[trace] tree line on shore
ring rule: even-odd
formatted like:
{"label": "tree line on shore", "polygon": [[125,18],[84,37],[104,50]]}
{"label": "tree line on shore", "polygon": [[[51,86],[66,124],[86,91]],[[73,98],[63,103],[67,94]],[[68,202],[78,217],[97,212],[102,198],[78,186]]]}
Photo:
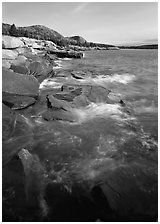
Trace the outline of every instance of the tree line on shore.
{"label": "tree line on shore", "polygon": [[18,37],[23,37],[39,39],[44,40],[48,40],[53,42],[57,45],[59,46],[63,46],[74,45],[82,47],[102,47],[106,48],[109,47],[113,47],[113,45],[111,45],[99,43],[88,42],[84,39],[78,36],[75,37],[79,37],[78,39],[73,37],[65,37],[60,34],[57,32],[44,26],[38,25],[31,26],[25,27],[16,27],[15,23],[11,25],[9,24],[2,23],[2,34],[4,35],[8,35]]}

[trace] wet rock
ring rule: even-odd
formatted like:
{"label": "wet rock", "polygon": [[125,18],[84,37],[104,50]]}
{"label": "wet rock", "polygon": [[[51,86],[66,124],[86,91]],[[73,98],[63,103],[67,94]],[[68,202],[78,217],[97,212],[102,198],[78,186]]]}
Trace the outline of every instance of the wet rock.
{"label": "wet rock", "polygon": [[83,94],[79,96],[78,96],[73,99],[73,103],[76,107],[80,108],[78,107],[85,107],[89,105],[90,103],[90,102],[84,94]]}
{"label": "wet rock", "polygon": [[10,69],[14,71],[16,73],[23,74],[27,74],[29,71],[29,69],[23,65],[11,65]]}
{"label": "wet rock", "polygon": [[47,214],[48,207],[43,197],[43,189],[47,183],[47,176],[44,168],[39,159],[37,155],[31,154],[28,150],[24,149],[22,149],[18,154],[18,155],[22,162],[24,170],[25,176],[25,189],[27,201],[27,203],[31,208],[40,209],[41,209],[40,213],[40,217],[48,215]]}
{"label": "wet rock", "polygon": [[83,77],[82,74],[73,73],[73,72],[70,74],[74,77],[72,78],[79,79],[84,79],[84,75]]}
{"label": "wet rock", "polygon": [[108,99],[108,103],[112,103],[112,104],[116,103],[120,103],[121,101],[121,100],[120,96],[112,92],[109,92]]}
{"label": "wet rock", "polygon": [[109,92],[110,92],[109,90],[103,87],[99,86],[88,86],[84,87],[83,95],[84,94],[87,98],[90,102],[99,103],[104,102],[102,103],[107,102]]}
{"label": "wet rock", "polygon": [[71,74],[73,78],[78,79],[85,79],[83,80],[87,79],[85,80],[92,78],[97,78],[97,74],[96,74],[91,71],[86,70],[82,71],[72,71]]}
{"label": "wet rock", "polygon": [[61,89],[62,92],[54,94],[54,97],[60,100],[64,100],[70,102],[72,102],[74,98],[82,94],[82,89],[81,87],[73,88],[75,87],[70,87],[68,86],[69,91],[67,92],[65,92],[64,88],[66,87],[62,86]]}
{"label": "wet rock", "polygon": [[17,58],[18,54],[17,52],[13,50],[3,49],[2,50],[2,59],[8,59],[13,60]]}
{"label": "wet rock", "polygon": [[34,104],[36,100],[34,99],[36,98],[26,96],[22,96],[14,94],[7,93],[3,92],[2,95],[2,102],[9,107],[13,109],[22,109]]}
{"label": "wet rock", "polygon": [[123,100],[119,100],[121,101],[119,102],[123,107],[126,106],[126,105]]}
{"label": "wet rock", "polygon": [[79,186],[73,186],[72,189],[72,193],[68,191],[67,190],[65,186],[61,183],[49,183],[46,188],[45,191],[45,198],[47,203],[49,207],[49,221],[72,222],[77,222],[75,221],[81,222],[85,221],[86,222],[91,222],[96,220],[97,218],[97,213],[95,209],[94,203],[90,200],[80,188]]}
{"label": "wet rock", "polygon": [[41,59],[41,61],[37,61],[30,63],[28,67],[30,71],[30,74],[34,75],[38,80],[40,82],[44,81],[43,80],[51,75],[53,74],[51,73],[54,73],[53,69],[50,63],[47,61]]}
{"label": "wet rock", "polygon": [[3,165],[4,165],[9,162],[12,157],[18,153],[18,152],[21,148],[31,144],[33,136],[31,123],[29,123],[27,119],[26,119],[22,116],[16,113],[12,110],[3,104],[2,105],[2,137],[3,135],[2,144],[2,159]]}
{"label": "wet rock", "polygon": [[2,83],[3,83],[2,87],[2,91],[5,92],[21,95],[36,96],[38,95],[39,85],[38,81],[31,75],[24,75],[8,71],[5,69],[3,69],[2,72]]}
{"label": "wet rock", "polygon": [[50,95],[48,96],[47,97],[47,98],[51,105],[49,106],[54,110],[63,110],[67,111],[71,106],[69,103],[63,100],[59,100],[54,97],[55,96]]}
{"label": "wet rock", "polygon": [[2,38],[2,48],[5,49],[14,49],[20,47],[22,47],[24,44],[23,43],[19,38],[8,36],[3,35]]}
{"label": "wet rock", "polygon": [[56,120],[67,121],[72,122],[76,121],[76,119],[74,115],[74,113],[73,115],[70,111],[66,111],[62,109],[58,110],[48,110],[46,111],[41,114],[42,118],[48,121],[52,121]]}
{"label": "wet rock", "polygon": [[[148,181],[148,178],[156,178],[156,174],[150,170],[151,171],[147,172],[147,166],[136,162],[132,162],[124,167],[118,167],[115,169],[106,171],[105,174],[106,182],[104,179],[100,189],[103,191],[103,195],[107,198],[108,204],[112,211],[114,211],[115,216],[115,220],[120,221],[128,220],[129,221],[142,221],[152,220],[156,217],[157,213],[157,204],[156,200],[157,194],[157,183]],[[107,221],[106,217],[104,221]],[[107,206],[102,206],[105,207]]]}

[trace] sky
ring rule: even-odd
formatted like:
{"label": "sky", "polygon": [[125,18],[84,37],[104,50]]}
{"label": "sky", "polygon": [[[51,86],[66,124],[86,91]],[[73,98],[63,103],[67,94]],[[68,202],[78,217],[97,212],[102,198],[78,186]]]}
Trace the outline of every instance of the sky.
{"label": "sky", "polygon": [[2,22],[12,24],[19,26],[43,25],[55,30],[64,36],[80,35],[88,41],[90,42],[114,44],[117,45],[142,43],[146,44],[157,43],[158,37],[158,3],[154,2],[2,2]]}

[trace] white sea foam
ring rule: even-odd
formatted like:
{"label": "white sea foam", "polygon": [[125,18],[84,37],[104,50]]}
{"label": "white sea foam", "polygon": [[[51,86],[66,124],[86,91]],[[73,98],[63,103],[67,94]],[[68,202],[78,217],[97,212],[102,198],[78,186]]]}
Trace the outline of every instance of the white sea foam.
{"label": "white sea foam", "polygon": [[53,66],[53,69],[57,69],[62,68],[62,60],[57,60],[53,61],[57,64],[57,66]]}
{"label": "white sea foam", "polygon": [[117,120],[121,119],[121,115],[123,115],[123,111],[122,113],[120,105],[116,104],[112,104],[98,103],[100,104],[91,103],[90,105],[84,108],[80,108],[78,109],[76,108],[72,109],[72,113],[75,115],[76,119],[77,120],[81,123],[94,118],[99,117],[107,118],[110,117]]}
{"label": "white sea foam", "polygon": [[73,59],[70,58],[64,58],[61,60],[67,60],[68,61]]}
{"label": "white sea foam", "polygon": [[134,108],[135,113],[139,114],[146,113],[157,113],[158,112],[158,108],[154,106],[139,106],[141,107]]}
{"label": "white sea foam", "polygon": [[133,81],[135,78],[135,76],[128,73],[125,73],[121,75],[117,74],[109,75],[104,76],[106,75],[100,75],[95,78],[91,78],[90,76],[89,78],[82,80],[78,80],[81,82],[86,82],[100,84],[100,85],[106,83],[111,83],[115,82],[124,84],[128,84],[128,83]]}
{"label": "white sea foam", "polygon": [[61,88],[62,84],[63,83],[56,82],[56,79],[52,78],[54,79],[49,78],[47,79],[46,79],[40,84],[39,89],[55,88]]}
{"label": "white sea foam", "polygon": [[149,101],[145,99],[141,99],[141,100],[135,102],[134,105],[134,111],[136,114],[147,113],[156,113],[158,112],[158,108],[155,104],[154,102],[149,102]]}
{"label": "white sea foam", "polygon": [[63,67],[59,65],[57,66],[53,66],[53,69],[59,69]]}

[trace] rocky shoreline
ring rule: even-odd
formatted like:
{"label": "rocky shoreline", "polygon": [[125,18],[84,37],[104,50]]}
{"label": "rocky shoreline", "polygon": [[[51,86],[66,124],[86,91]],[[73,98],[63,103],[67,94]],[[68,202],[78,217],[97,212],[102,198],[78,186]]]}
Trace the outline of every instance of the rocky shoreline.
{"label": "rocky shoreline", "polygon": [[[155,202],[151,195],[147,196],[151,205],[146,208],[134,195],[146,197],[146,188],[145,181],[153,175],[154,167],[149,174],[144,172],[148,169],[139,156],[142,152],[148,158],[148,151],[144,149],[142,139],[144,134],[134,121],[129,109],[123,100],[99,81],[99,75],[91,71],[78,70],[74,71],[66,70],[61,70],[58,60],[66,58],[79,59],[83,57],[83,52],[62,49],[52,42],[26,38],[22,37],[18,38],[7,36],[2,36],[2,109],[3,139],[2,144],[3,166],[3,221],[94,221],[155,220],[157,216]],[[124,147],[130,137],[130,133],[138,138],[135,154],[136,159],[129,163],[128,146]],[[105,116],[108,125],[113,122],[113,137],[118,132],[123,138],[117,137],[113,140],[110,135],[106,141],[104,134],[106,124],[100,116]],[[89,130],[85,122],[94,118],[94,113],[99,119],[100,129],[93,123],[95,130]],[[139,182],[132,176],[133,173],[144,175],[144,183],[142,180],[142,188],[138,186]],[[150,139],[145,137],[147,147],[151,147],[154,152],[155,145],[150,143]],[[104,166],[103,173],[108,182],[102,183],[101,170]],[[117,144],[120,152],[112,149],[113,141]],[[42,150],[41,158],[36,155],[36,150]],[[153,189],[153,196],[157,195],[151,181],[150,185]],[[87,132],[91,133],[89,141],[86,136]],[[139,146],[143,152],[136,151]],[[82,133],[78,134],[78,129],[82,129]],[[135,195],[131,194],[134,187]],[[119,126],[114,125],[114,119]],[[140,164],[143,164],[143,170],[141,170]],[[131,123],[134,128],[130,131]],[[88,151],[83,151],[83,146]],[[106,149],[106,143],[110,148]],[[134,202],[134,208],[130,202]]]}

